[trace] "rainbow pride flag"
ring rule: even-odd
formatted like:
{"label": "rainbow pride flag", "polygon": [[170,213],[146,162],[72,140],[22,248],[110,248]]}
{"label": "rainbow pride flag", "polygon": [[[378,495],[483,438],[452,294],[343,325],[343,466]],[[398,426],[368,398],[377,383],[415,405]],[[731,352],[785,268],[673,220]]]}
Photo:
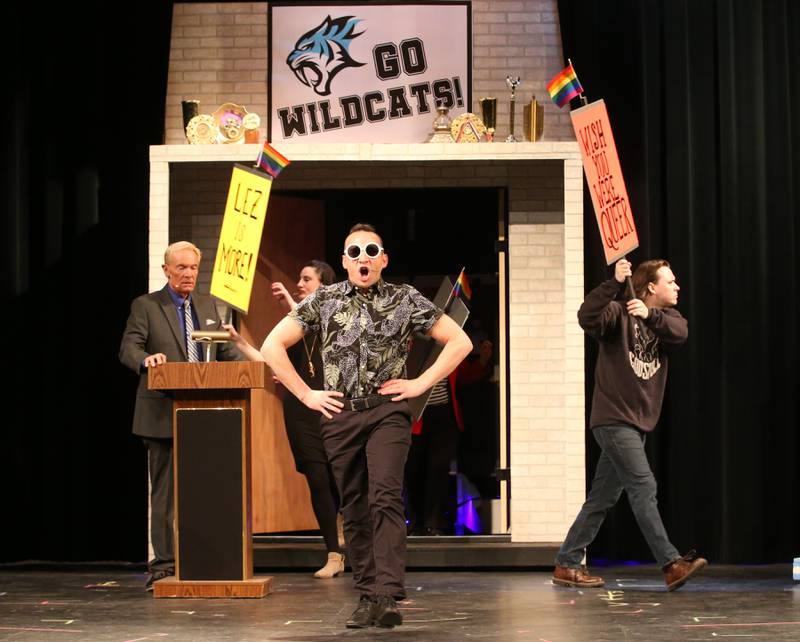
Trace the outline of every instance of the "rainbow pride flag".
{"label": "rainbow pride flag", "polygon": [[472,295],[472,291],[467,279],[465,272],[465,268],[463,268],[455,283],[453,290],[453,294],[455,297],[462,296],[468,300],[471,300]]}
{"label": "rainbow pride flag", "polygon": [[554,103],[560,108],[566,104],[573,98],[583,93],[584,90],[578,79],[571,62],[567,67],[558,73],[550,82],[546,87]]}
{"label": "rainbow pride flag", "polygon": [[263,148],[260,152],[257,161],[257,166],[263,170],[274,179],[275,179],[282,170],[290,164],[290,161],[283,156],[265,141]]}

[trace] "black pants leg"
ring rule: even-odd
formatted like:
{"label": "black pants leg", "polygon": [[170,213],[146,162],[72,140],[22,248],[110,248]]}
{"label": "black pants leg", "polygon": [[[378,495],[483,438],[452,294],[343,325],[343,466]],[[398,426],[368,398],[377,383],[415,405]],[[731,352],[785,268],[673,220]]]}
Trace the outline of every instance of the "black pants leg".
{"label": "black pants leg", "polygon": [[330,466],[327,462],[303,462],[303,472],[306,477],[310,492],[313,511],[319,525],[328,552],[340,552],[338,541],[337,525],[338,503],[338,494]]}
{"label": "black pants leg", "polygon": [[151,513],[150,534],[154,557],[148,564],[149,572],[161,571],[174,572],[174,530],[173,475],[173,439],[142,438],[148,452],[150,483],[150,499]]}

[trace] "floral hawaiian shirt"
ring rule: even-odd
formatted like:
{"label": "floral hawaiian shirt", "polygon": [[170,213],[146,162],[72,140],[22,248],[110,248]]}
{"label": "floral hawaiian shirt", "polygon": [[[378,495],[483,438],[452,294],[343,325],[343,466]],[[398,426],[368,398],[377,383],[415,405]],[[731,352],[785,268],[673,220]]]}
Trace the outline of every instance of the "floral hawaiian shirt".
{"label": "floral hawaiian shirt", "polygon": [[444,312],[411,286],[390,284],[380,280],[364,294],[348,280],[319,288],[300,303],[289,315],[299,323],[305,333],[314,332],[319,333],[324,371],[325,389],[343,392],[347,398],[376,394],[381,385],[389,379],[406,378],[406,362],[413,332],[427,333]]}

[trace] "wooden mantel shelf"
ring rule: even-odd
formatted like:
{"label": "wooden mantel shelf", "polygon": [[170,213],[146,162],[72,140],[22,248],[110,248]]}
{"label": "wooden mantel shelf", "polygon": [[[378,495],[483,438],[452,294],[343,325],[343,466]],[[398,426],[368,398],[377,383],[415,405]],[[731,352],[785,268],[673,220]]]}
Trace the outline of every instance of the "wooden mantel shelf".
{"label": "wooden mantel shelf", "polygon": [[[276,143],[274,147],[293,162],[348,161],[395,161],[399,162],[420,161],[499,161],[522,160],[580,160],[578,143],[574,141],[506,143],[502,142],[484,143],[426,143],[406,144],[348,143],[311,144],[301,143]],[[180,145],[162,145],[150,147],[150,161],[171,163],[192,162],[255,162],[261,146],[256,144],[196,145]]]}

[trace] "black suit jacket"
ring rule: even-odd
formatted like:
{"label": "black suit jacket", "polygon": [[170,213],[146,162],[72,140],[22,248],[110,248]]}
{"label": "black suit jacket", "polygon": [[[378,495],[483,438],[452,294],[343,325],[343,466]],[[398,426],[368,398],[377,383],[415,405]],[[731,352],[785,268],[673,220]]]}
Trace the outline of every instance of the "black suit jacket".
{"label": "black suit jacket", "polygon": [[[164,289],[138,297],[131,303],[131,310],[122,339],[119,354],[120,361],[139,375],[140,379],[137,391],[133,425],[133,433],[145,437],[172,438],[172,398],[164,392],[147,389],[147,369],[141,366],[147,356],[157,353],[165,354],[168,362],[188,360],[177,312],[166,285]],[[210,296],[193,292],[192,300],[199,323],[198,330],[220,330],[222,321]],[[211,359],[220,361],[245,360],[240,352],[231,344],[211,344]]]}

